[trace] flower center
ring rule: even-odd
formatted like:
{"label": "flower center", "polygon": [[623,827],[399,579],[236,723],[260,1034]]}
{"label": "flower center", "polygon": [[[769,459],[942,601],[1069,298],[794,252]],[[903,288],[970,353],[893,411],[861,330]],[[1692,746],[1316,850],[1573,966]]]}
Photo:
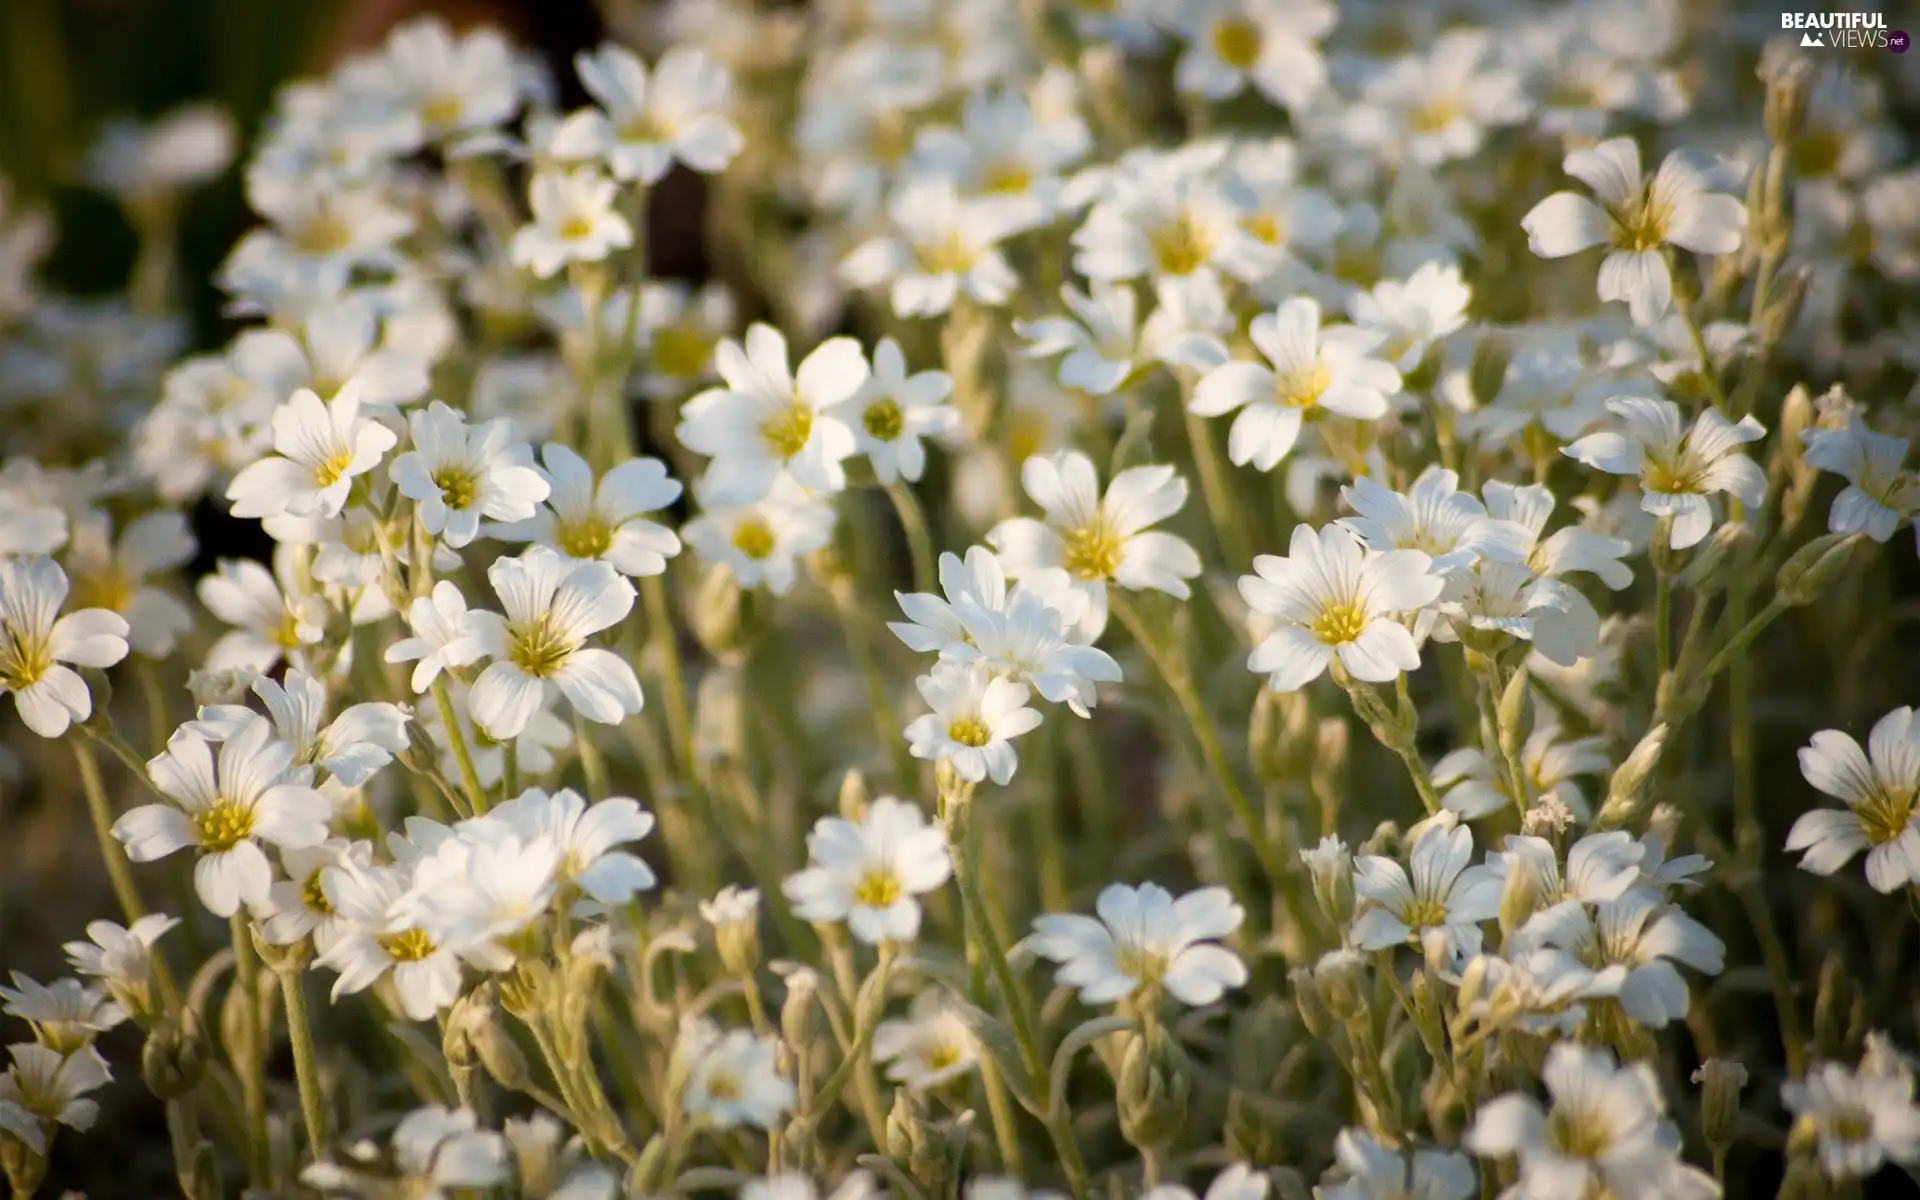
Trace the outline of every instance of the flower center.
{"label": "flower center", "polygon": [[1076,578],[1090,580],[1111,578],[1123,561],[1125,543],[1103,515],[1096,515],[1091,521],[1077,528],[1065,531],[1062,536],[1064,546],[1063,565]]}
{"label": "flower center", "polygon": [[223,797],[207,809],[192,815],[191,819],[198,839],[204,852],[217,854],[229,851],[252,835],[256,817],[251,807]]}
{"label": "flower center", "polygon": [[1693,494],[1701,492],[1700,479],[1702,472],[1683,451],[1673,456],[1652,452],[1645,455],[1645,486],[1648,491],[1661,494]]}
{"label": "flower center", "polygon": [[915,250],[921,269],[929,275],[961,274],[971,269],[977,257],[974,248],[956,231],[952,231],[936,242],[917,245]]}
{"label": "flower center", "polygon": [[458,93],[443,93],[429,97],[420,105],[419,112],[422,123],[432,129],[444,129],[455,125],[461,117],[465,108],[463,98]]}
{"label": "flower center", "polygon": [[315,871],[308,878],[302,889],[301,895],[303,905],[310,911],[327,916],[334,915],[335,909],[326,895],[322,883],[322,871]]}
{"label": "flower center", "polygon": [[577,241],[584,240],[592,234],[595,223],[587,216],[580,214],[574,214],[563,219],[558,227],[557,234],[560,239],[567,241]]}
{"label": "flower center", "polygon": [[1847,1107],[1834,1114],[1829,1121],[1829,1133],[1834,1140],[1849,1143],[1857,1143],[1871,1140],[1874,1124],[1871,1113],[1862,1108]]}
{"label": "flower center", "polygon": [[810,440],[814,421],[814,411],[797,399],[762,424],[760,431],[765,444],[772,455],[781,460],[790,459],[804,449]]}
{"label": "flower center", "polygon": [[1314,408],[1331,383],[1331,369],[1317,358],[1311,365],[1276,375],[1275,388],[1275,403],[1283,407],[1301,409]]}
{"label": "flower center", "polygon": [[658,373],[677,378],[696,378],[704,372],[711,358],[715,342],[704,330],[688,321],[660,328],[654,335],[652,346],[653,366]]}
{"label": "flower center", "polygon": [[731,540],[734,548],[747,558],[757,561],[764,560],[771,556],[776,546],[776,537],[770,526],[763,519],[749,518],[742,521],[735,529]]}
{"label": "flower center", "polygon": [[329,209],[322,206],[293,233],[290,240],[295,249],[308,256],[324,256],[339,253],[353,244],[353,227]]}
{"label": "flower center", "polygon": [[330,455],[314,467],[314,481],[317,488],[324,489],[334,486],[346,473],[353,463],[353,455],[347,451],[340,451]]}
{"label": "flower center", "polygon": [[708,1080],[707,1091],[710,1098],[720,1101],[736,1101],[742,1096],[742,1086],[737,1077],[730,1073],[716,1072]]}
{"label": "flower center", "polygon": [[1275,246],[1282,244],[1285,234],[1285,224],[1280,214],[1276,212],[1259,212],[1242,219],[1242,228],[1247,233],[1264,244]]}
{"label": "flower center", "polygon": [[868,150],[877,164],[890,166],[899,163],[912,147],[915,134],[913,125],[897,110],[877,115],[868,132]]}
{"label": "flower center", "polygon": [[862,423],[867,433],[880,442],[892,442],[900,437],[904,428],[904,414],[899,404],[890,397],[882,399],[867,407],[862,416]]}
{"label": "flower center", "polygon": [[1189,213],[1182,212],[1179,216],[1149,232],[1148,238],[1158,272],[1165,275],[1182,276],[1191,274],[1207,264],[1211,258],[1212,240]]}
{"label": "flower center", "polygon": [[1366,627],[1368,619],[1365,609],[1358,603],[1351,601],[1340,601],[1323,606],[1309,628],[1315,637],[1324,644],[1335,646],[1349,643],[1357,639]]}
{"label": "flower center", "polygon": [[980,748],[991,742],[991,730],[983,719],[975,714],[955,719],[949,726],[948,736],[956,743],[971,748]]}
{"label": "flower center", "polygon": [[26,636],[8,622],[4,627],[4,641],[0,641],[0,689],[19,692],[39,681],[54,663],[49,639]]}
{"label": "flower center", "polygon": [[1032,181],[1031,171],[1023,164],[1016,162],[1003,162],[989,165],[983,172],[981,186],[984,192],[996,194],[1019,195],[1029,191]]}
{"label": "flower center", "polygon": [[1568,1157],[1587,1160],[1596,1159],[1608,1150],[1613,1140],[1603,1122],[1597,1119],[1595,1114],[1570,1110],[1557,1105],[1548,1117],[1547,1140]]}
{"label": "flower center", "polygon": [[1114,957],[1115,965],[1120,972],[1143,983],[1153,983],[1163,975],[1168,965],[1167,956],[1134,944],[1121,943],[1116,946]]}
{"label": "flower center", "polygon": [[928,1069],[935,1072],[947,1070],[959,1063],[964,1055],[964,1047],[952,1042],[941,1041],[929,1048],[925,1059]]}
{"label": "flower center", "polygon": [[442,501],[449,509],[462,510],[470,508],[478,498],[480,488],[478,478],[473,471],[462,465],[447,465],[432,476],[432,482],[442,491]]}
{"label": "flower center", "polygon": [[282,616],[278,623],[269,632],[269,639],[284,650],[294,650],[302,644],[299,621],[295,613],[289,612]]}
{"label": "flower center", "polygon": [[425,930],[411,929],[402,932],[384,935],[377,938],[378,943],[383,951],[396,962],[405,963],[422,961],[435,953],[437,946]]}
{"label": "flower center", "polygon": [[1614,245],[1618,248],[1637,253],[1655,250],[1665,241],[1671,214],[1671,206],[1656,203],[1649,183],[1637,199],[1630,200],[1622,211],[1615,217]]}
{"label": "flower center", "polygon": [[610,550],[613,531],[606,520],[595,512],[576,521],[561,523],[557,530],[557,541],[562,551],[571,557],[579,559],[594,559]]}
{"label": "flower center", "polygon": [[537,678],[546,678],[558,673],[578,647],[577,641],[565,635],[550,618],[544,617],[535,622],[510,626],[508,632],[508,659],[527,675]]}
{"label": "flower center", "polygon": [[618,125],[616,131],[619,141],[629,143],[651,143],[668,140],[668,132],[652,114],[643,112],[632,117]]}
{"label": "flower center", "polygon": [[71,605],[74,609],[102,608],[117,612],[123,612],[130,603],[137,589],[135,580],[116,564],[109,562],[101,566],[99,570],[77,575],[73,581]]}
{"label": "flower center", "polygon": [[898,901],[904,892],[897,874],[889,870],[875,869],[866,872],[853,890],[853,898],[860,905],[871,908],[882,909],[889,907]]}
{"label": "flower center", "polygon": [[1885,845],[1897,839],[1908,826],[1914,807],[1915,793],[1913,789],[1888,790],[1883,786],[1877,785],[1853,810],[1869,843],[1875,846]]}
{"label": "flower center", "polygon": [[1258,61],[1262,45],[1261,31],[1253,21],[1243,16],[1233,16],[1215,22],[1212,31],[1212,42],[1215,52],[1222,62],[1237,70],[1246,70]]}
{"label": "flower center", "polygon": [[1447,923],[1448,912],[1445,903],[1435,898],[1416,898],[1407,907],[1401,918],[1402,922],[1415,931],[1442,926]]}
{"label": "flower center", "polygon": [[1435,134],[1447,128],[1463,115],[1464,107],[1459,96],[1450,94],[1426,97],[1409,115],[1409,127],[1413,132],[1421,134]]}

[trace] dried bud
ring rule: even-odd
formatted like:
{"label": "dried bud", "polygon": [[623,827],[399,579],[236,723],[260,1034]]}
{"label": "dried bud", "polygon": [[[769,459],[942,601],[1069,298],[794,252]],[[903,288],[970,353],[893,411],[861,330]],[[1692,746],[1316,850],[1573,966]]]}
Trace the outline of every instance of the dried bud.
{"label": "dried bud", "polygon": [[1817,598],[1844,572],[1857,543],[1865,536],[1858,534],[1827,534],[1813,539],[1793,554],[1781,567],[1776,578],[1776,595],[1782,604],[1792,607],[1805,606]]}
{"label": "dried bud", "polygon": [[1522,835],[1554,839],[1571,827],[1576,819],[1573,811],[1556,790],[1549,790],[1540,796],[1523,814],[1521,831]]}
{"label": "dried bud", "polygon": [[1132,1146],[1143,1149],[1163,1147],[1186,1128],[1190,1084],[1162,1033],[1151,1037],[1128,1033],[1117,1081],[1117,1098],[1122,1134]]}
{"label": "dried bud", "polygon": [[1722,1153],[1735,1142],[1740,1106],[1740,1093],[1748,1081],[1747,1070],[1737,1062],[1710,1057],[1693,1073],[1692,1080],[1701,1087],[1700,1122],[1703,1140],[1718,1153]]}

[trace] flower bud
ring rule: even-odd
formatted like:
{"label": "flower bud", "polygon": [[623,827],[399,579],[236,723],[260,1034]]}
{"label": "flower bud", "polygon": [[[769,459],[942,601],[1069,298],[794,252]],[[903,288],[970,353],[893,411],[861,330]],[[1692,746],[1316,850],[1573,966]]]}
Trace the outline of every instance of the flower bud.
{"label": "flower bud", "polygon": [[15,1197],[32,1197],[43,1183],[47,1170],[47,1160],[44,1153],[27,1144],[24,1140],[0,1129],[0,1162]]}
{"label": "flower bud", "polygon": [[863,820],[869,803],[869,791],[863,772],[855,768],[847,771],[843,776],[839,790],[837,803],[840,817],[856,823]]}
{"label": "flower bud", "polygon": [[724,664],[702,675],[696,691],[692,737],[694,757],[704,768],[719,761],[740,761],[745,755],[747,721],[738,669]]}
{"label": "flower bud", "polygon": [[1351,922],[1355,906],[1352,859],[1345,844],[1335,835],[1328,835],[1313,849],[1300,851],[1300,857],[1309,872],[1315,898],[1323,914],[1335,930],[1345,930]]}
{"label": "flower bud", "polygon": [[783,1039],[799,1054],[805,1054],[815,1041],[818,1027],[816,993],[820,978],[810,969],[800,968],[786,975],[786,996],[780,1012],[780,1022]]}
{"label": "flower bud", "polygon": [[1280,1156],[1283,1150],[1280,1132],[1256,1104],[1248,1100],[1248,1093],[1238,1088],[1230,1088],[1228,1095],[1223,1134],[1223,1140],[1231,1160],[1239,1162],[1258,1163],[1272,1161]]}
{"label": "flower bud", "polygon": [[1800,53],[1790,38],[1778,38],[1769,42],[1763,53],[1756,73],[1764,86],[1763,126],[1770,141],[1780,146],[1789,146],[1796,141],[1803,126],[1816,72],[1814,58]]}
{"label": "flower bud", "polygon": [[1475,345],[1468,377],[1473,398],[1481,407],[1488,404],[1500,393],[1511,358],[1511,349],[1505,337],[1489,332],[1479,337]]}
{"label": "flower bud", "polygon": [[1313,970],[1302,966],[1289,969],[1288,975],[1291,993],[1303,1024],[1309,1035],[1319,1040],[1326,1040],[1333,1029],[1333,1019],[1320,997]]}
{"label": "flower bud", "polygon": [[1117,1082],[1117,1098],[1122,1134],[1131,1145],[1144,1150],[1164,1146],[1185,1129],[1191,1085],[1167,1044],[1165,1033],[1149,1037],[1137,1033],[1128,1035]]}
{"label": "flower bud", "polygon": [[205,1069],[204,1042],[196,1020],[188,1013],[179,1019],[163,1018],[153,1027],[142,1046],[141,1069],[143,1080],[154,1095],[164,1101],[184,1095],[198,1086]]}
{"label": "flower bud", "polygon": [[529,1081],[528,1065],[524,1054],[510,1033],[501,1026],[489,986],[482,985],[456,1005],[449,1023],[449,1034],[457,1027],[461,1029],[479,1063],[499,1086],[510,1091],[520,1091]]}
{"label": "flower bud", "polygon": [[1313,729],[1313,747],[1309,778],[1311,789],[1318,796],[1336,796],[1341,794],[1349,756],[1349,725],[1343,717],[1327,717],[1317,722]]}
{"label": "flower bud", "polygon": [[1594,829],[1599,830],[1622,827],[1637,813],[1649,795],[1649,784],[1661,756],[1667,732],[1667,724],[1661,723],[1651,727],[1610,779],[1608,795],[1594,821]]}
{"label": "flower bud", "polygon": [[685,606],[688,622],[698,642],[713,657],[723,662],[734,661],[752,642],[744,594],[731,572],[723,566],[715,565],[705,572]]}
{"label": "flower bud", "polygon": [[1814,1007],[1812,1035],[1817,1056],[1826,1059],[1851,1059],[1851,1046],[1858,1040],[1863,1022],[1861,1001],[1838,954],[1828,955],[1821,968]]}
{"label": "flower bud", "polygon": [[1812,268],[1805,264],[1780,273],[1776,277],[1772,295],[1763,309],[1756,327],[1756,335],[1762,345],[1772,345],[1782,340],[1798,318],[1813,277]]}
{"label": "flower bud", "polygon": [[949,1190],[948,1185],[951,1174],[947,1140],[927,1119],[924,1104],[906,1090],[897,1087],[885,1125],[886,1152],[927,1195],[945,1195]]}
{"label": "flower bud", "polygon": [[1740,1108],[1740,1094],[1748,1080],[1747,1070],[1737,1062],[1710,1057],[1692,1074],[1692,1080],[1701,1087],[1700,1122],[1703,1139],[1716,1153],[1724,1153],[1735,1141]]}
{"label": "flower bud", "polygon": [[1776,578],[1776,596],[1781,603],[1791,607],[1799,607],[1810,603],[1829,587],[1845,569],[1857,543],[1864,535],[1827,534],[1813,539],[1793,554],[1781,567]]}
{"label": "flower bud", "polygon": [[1746,521],[1729,521],[1716,529],[1710,540],[1697,550],[1692,560],[1680,573],[1680,581],[1693,590],[1702,601],[1722,590],[1745,569],[1752,556],[1756,540],[1751,527]]}
{"label": "flower bud", "polygon": [[701,901],[700,913],[713,929],[716,946],[724,967],[736,977],[752,976],[759,964],[759,947],[757,935],[759,892],[752,888],[741,888],[730,885],[721,889],[711,901]]}
{"label": "flower bud", "polygon": [[1341,949],[1325,953],[1312,968],[1314,986],[1323,1005],[1337,1019],[1344,1022],[1364,1014],[1367,1008],[1367,999],[1361,982],[1366,962],[1357,951]]}

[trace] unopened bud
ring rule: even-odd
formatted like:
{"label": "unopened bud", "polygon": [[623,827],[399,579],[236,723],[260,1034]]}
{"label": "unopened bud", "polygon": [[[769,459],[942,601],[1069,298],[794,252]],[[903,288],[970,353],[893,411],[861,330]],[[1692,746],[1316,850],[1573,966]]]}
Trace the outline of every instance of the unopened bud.
{"label": "unopened bud", "polygon": [[1248,1099],[1249,1093],[1233,1087],[1228,1095],[1223,1134],[1223,1140],[1230,1157],[1237,1162],[1258,1163],[1272,1161],[1281,1153],[1280,1131],[1273,1128],[1272,1123],[1256,1104]]}
{"label": "unopened bud", "polygon": [[1496,708],[1497,734],[1503,753],[1510,756],[1517,755],[1524,736],[1523,720],[1529,691],[1527,671],[1522,667],[1515,670],[1502,692]]}
{"label": "unopened bud", "polygon": [[948,1190],[949,1163],[946,1140],[927,1120],[924,1104],[905,1089],[896,1089],[891,1108],[885,1123],[886,1153],[929,1195],[944,1195]]}
{"label": "unopened bud", "polygon": [[1300,851],[1300,856],[1309,873],[1315,898],[1322,913],[1336,930],[1345,930],[1351,922],[1356,902],[1353,881],[1353,862],[1347,847],[1336,835],[1326,835],[1314,849]]}
{"label": "unopened bud", "polygon": [[1349,1021],[1367,1011],[1367,1001],[1362,984],[1366,960],[1356,951],[1341,948],[1322,955],[1313,968],[1314,987],[1327,1011],[1340,1021]]}
{"label": "unopened bud", "polygon": [[1313,791],[1320,796],[1332,796],[1341,794],[1349,757],[1349,725],[1342,717],[1327,717],[1318,721],[1313,730],[1313,755],[1310,771],[1310,783]]}
{"label": "unopened bud", "polygon": [[1710,1057],[1692,1074],[1692,1080],[1701,1087],[1700,1122],[1703,1140],[1717,1152],[1723,1152],[1735,1142],[1740,1108],[1740,1095],[1749,1078],[1746,1069],[1737,1062]]}
{"label": "unopened bud", "polygon": [[28,1144],[24,1139],[0,1129],[0,1164],[15,1197],[32,1197],[38,1190],[47,1173],[47,1160],[43,1151]]}
{"label": "unopened bud", "polygon": [[1651,727],[1610,779],[1608,794],[1594,823],[1596,829],[1618,828],[1627,823],[1640,809],[1650,794],[1649,786],[1663,749],[1668,727],[1664,722]]}
{"label": "unopened bud", "polygon": [[1762,54],[1757,73],[1765,88],[1763,126],[1769,139],[1778,146],[1790,146],[1797,140],[1803,126],[1816,71],[1814,57],[1801,54],[1791,40],[1783,37],[1769,42]]}
{"label": "unopened bud", "polygon": [[1136,1033],[1128,1035],[1116,1088],[1122,1134],[1132,1146],[1143,1149],[1163,1147],[1186,1128],[1191,1083],[1172,1054],[1164,1033],[1150,1037]]}
{"label": "unopened bud", "polygon": [[747,737],[747,718],[739,669],[724,664],[701,677],[696,693],[692,739],[694,756],[699,763],[710,769],[712,764],[722,761],[739,761],[745,757]]}
{"label": "unopened bud", "polygon": [[1816,1148],[1817,1136],[1811,1123],[1804,1121],[1795,1125],[1790,1143],[1802,1142],[1790,1158],[1780,1187],[1776,1194],[1776,1200],[1830,1200],[1834,1193],[1821,1168]]}
{"label": "unopened bud", "polygon": [[842,778],[837,803],[839,814],[845,819],[856,823],[863,820],[869,803],[870,794],[863,772],[856,768],[847,771]]}
{"label": "unopened bud", "polygon": [[1840,957],[1836,954],[1827,956],[1821,967],[1815,1001],[1812,1031],[1816,1054],[1823,1059],[1849,1059],[1859,1019],[1860,1001]]}
{"label": "unopened bud", "polygon": [[1473,398],[1480,407],[1490,404],[1501,391],[1511,358],[1511,349],[1505,338],[1493,333],[1487,333],[1479,338],[1474,348],[1470,370],[1468,376]]}
{"label": "unopened bud", "polygon": [[711,901],[701,901],[700,913],[713,929],[716,946],[723,964],[729,972],[738,977],[751,976],[757,968],[759,960],[757,929],[760,896],[757,889],[728,886],[722,888]]}
{"label": "unopened bud", "polygon": [[710,655],[724,662],[733,660],[750,644],[749,629],[743,592],[733,574],[725,566],[714,565],[702,576],[686,607],[689,625],[700,644]]}
{"label": "unopened bud", "polygon": [[1777,274],[1773,292],[1761,314],[1756,327],[1756,336],[1762,345],[1771,345],[1781,341],[1796,322],[1813,278],[1812,267],[1803,265]]}
{"label": "unopened bud", "polygon": [[460,1027],[480,1064],[498,1085],[510,1091],[517,1091],[525,1087],[529,1079],[528,1063],[516,1040],[501,1026],[489,987],[483,985],[456,1006],[454,1019],[449,1021],[449,1031]]}
{"label": "unopened bud", "polygon": [[1509,865],[1501,894],[1498,912],[1499,926],[1504,936],[1511,937],[1537,910],[1541,897],[1540,882],[1536,871],[1529,866],[1517,861],[1518,856],[1508,856]]}
{"label": "unopened bud", "polygon": [[1750,559],[1755,540],[1751,526],[1744,521],[1729,521],[1718,528],[1707,542],[1696,551],[1693,559],[1680,573],[1680,580],[1704,600],[1724,589],[1744,568]]}
{"label": "unopened bud", "polygon": [[1791,607],[1803,606],[1818,598],[1844,571],[1858,542],[1865,535],[1853,534],[1827,534],[1813,539],[1793,554],[1781,567],[1776,578],[1776,596],[1781,603]]}
{"label": "unopened bud", "polygon": [[1333,1019],[1320,996],[1313,970],[1302,966],[1291,968],[1288,974],[1291,993],[1303,1024],[1310,1036],[1325,1041],[1333,1029]]}
{"label": "unopened bud", "polygon": [[141,1051],[141,1069],[143,1080],[154,1095],[164,1101],[183,1095],[197,1087],[205,1070],[204,1047],[197,1022],[188,1014],[179,1019],[167,1018],[158,1022],[148,1034]]}
{"label": "unopened bud", "polygon": [[780,1012],[780,1022],[783,1039],[798,1053],[805,1054],[817,1036],[817,1014],[816,993],[820,979],[811,969],[799,968],[786,976],[786,996]]}

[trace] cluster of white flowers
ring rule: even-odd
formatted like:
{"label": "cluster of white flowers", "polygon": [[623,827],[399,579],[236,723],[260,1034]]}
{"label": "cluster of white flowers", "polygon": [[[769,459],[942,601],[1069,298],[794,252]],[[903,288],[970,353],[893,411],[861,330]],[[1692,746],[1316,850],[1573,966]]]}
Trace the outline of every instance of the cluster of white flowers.
{"label": "cluster of white flowers", "polygon": [[[597,1199],[729,1190],[750,1200],[1139,1197],[1356,1200],[1743,1195],[1778,1156],[1793,1196],[1920,1162],[1911,1011],[1879,983],[1906,970],[1892,894],[1920,890],[1920,726],[1871,666],[1904,653],[1909,559],[1866,565],[1919,512],[1920,354],[1920,182],[1897,124],[1920,92],[1739,21],[1711,35],[1654,0],[1399,5],[1363,0],[838,0],[776,11],[742,0],[673,0],[572,59],[585,107],[562,107],[563,80],[498,32],[421,20],[277,95],[240,167],[255,224],[214,271],[231,337],[190,353],[176,306],[178,213],[237,156],[235,123],[205,105],[103,132],[84,177],[119,203],[141,247],[124,299],[65,300],[40,279],[54,227],[0,185],[0,491],[0,683],[27,734],[0,748],[0,782],[53,830],[23,852],[68,861],[61,784],[75,780],[124,924],[93,920],[52,985],[13,971],[2,1011],[28,1028],[0,1077],[0,1166],[21,1198],[68,1170],[54,1143],[97,1124],[99,1088],[135,1076],[165,1102],[180,1187],[208,1200],[230,1155],[253,1194]],[[715,279],[697,285],[658,274],[697,227]],[[1748,1065],[1781,1105],[1742,1107]],[[699,214],[669,179],[709,176]]]}

